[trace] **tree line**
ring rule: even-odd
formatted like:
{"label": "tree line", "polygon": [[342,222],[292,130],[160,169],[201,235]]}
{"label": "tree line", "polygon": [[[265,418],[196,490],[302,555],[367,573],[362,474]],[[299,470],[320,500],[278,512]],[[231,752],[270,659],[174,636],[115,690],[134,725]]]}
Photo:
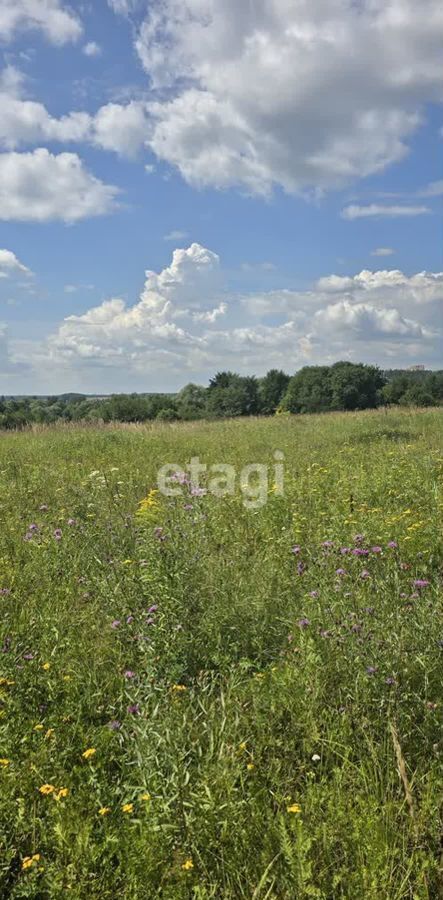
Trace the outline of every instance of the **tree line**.
{"label": "tree line", "polygon": [[207,387],[192,383],[188,384],[175,394],[118,394],[107,397],[89,397],[79,394],[66,394],[48,397],[0,397],[0,429],[17,429],[34,423],[49,424],[59,421],[120,422],[141,422],[155,419],[164,421],[204,419],[285,413],[301,414],[343,410],[359,410],[394,404],[417,406],[443,405],[443,371],[381,370],[376,366],[347,362],[338,362],[330,366],[306,366],[291,377],[282,370],[272,369],[263,377],[244,376],[228,371],[218,372],[210,381]]}

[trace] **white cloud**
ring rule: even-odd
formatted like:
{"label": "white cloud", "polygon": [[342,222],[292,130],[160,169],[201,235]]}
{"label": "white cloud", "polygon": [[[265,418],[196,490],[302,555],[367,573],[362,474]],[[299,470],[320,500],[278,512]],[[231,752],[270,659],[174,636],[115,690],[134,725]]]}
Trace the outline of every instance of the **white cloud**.
{"label": "white cloud", "polygon": [[387,257],[393,255],[395,252],[395,250],[391,248],[379,247],[370,252],[372,256],[381,257]]}
{"label": "white cloud", "polygon": [[188,233],[186,231],[176,230],[172,230],[172,231],[164,235],[164,241],[180,241],[185,239],[188,237]]}
{"label": "white cloud", "polygon": [[443,179],[436,181],[432,182],[425,188],[418,192],[418,196],[427,197],[431,198],[434,197],[438,197],[443,195]]}
{"label": "white cloud", "polygon": [[227,292],[219,257],[212,251],[196,243],[185,249],[174,250],[170,264],[160,272],[147,270],[143,288],[137,301],[132,305],[117,297],[111,298],[80,315],[71,315],[39,346],[14,342],[13,357],[16,362],[32,360],[37,373],[46,372],[48,367],[73,387],[83,378],[89,378],[90,389],[99,390],[111,383],[117,391],[146,384],[146,378],[159,389],[177,387],[190,380],[201,380],[218,368],[230,368],[239,371],[260,374],[273,366],[283,367],[290,372],[307,362],[329,362],[345,358],[396,366],[416,361],[436,366],[440,363],[442,326],[443,274],[422,272],[408,276],[398,270],[363,271],[353,276],[330,275],[321,279],[308,291],[281,290],[241,296]]}
{"label": "white cloud", "polygon": [[114,207],[118,189],[102,182],[86,170],[78,155],[71,153],[51,154],[46,148],[40,148],[28,153],[19,153],[13,152],[0,154],[0,220],[12,221],[42,222],[56,220],[72,223],[87,217],[101,215],[111,211]]}
{"label": "white cloud", "polygon": [[[336,187],[383,169],[408,153],[407,140],[421,122],[424,103],[442,100],[441,42],[443,9],[439,0],[337,0],[253,0],[241,3],[232,0],[151,0],[136,38],[136,48],[153,88],[160,90],[159,98],[148,106],[153,120],[148,144],[158,157],[178,167],[191,184],[224,187],[239,185],[255,193],[267,194],[275,184],[289,192]],[[129,12],[125,0],[109,0],[113,6]]]}
{"label": "white cloud", "polygon": [[371,204],[365,206],[353,205],[349,205],[342,210],[342,218],[351,220],[368,217],[408,217],[426,214],[432,212],[428,207],[415,205],[389,205]]}
{"label": "white cloud", "polygon": [[2,278],[19,273],[27,275],[32,275],[31,271],[22,263],[12,251],[5,249],[0,249],[0,278]]}
{"label": "white cloud", "polygon": [[102,52],[102,48],[98,43],[94,41],[90,41],[85,44],[82,48],[82,52],[85,56],[90,57],[95,57],[100,56]]}
{"label": "white cloud", "polygon": [[47,39],[53,43],[61,45],[71,41],[76,41],[82,33],[82,25],[78,17],[74,15],[72,11],[57,0],[0,0],[0,37],[4,40],[11,40],[17,32],[24,30],[41,30]]}

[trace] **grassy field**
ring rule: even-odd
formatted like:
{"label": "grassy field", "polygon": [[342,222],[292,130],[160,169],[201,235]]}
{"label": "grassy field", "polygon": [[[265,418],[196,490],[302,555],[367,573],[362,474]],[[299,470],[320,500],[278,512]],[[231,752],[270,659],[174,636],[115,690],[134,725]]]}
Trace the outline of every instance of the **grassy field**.
{"label": "grassy field", "polygon": [[[207,423],[97,428],[65,427],[0,436],[0,693],[0,898],[162,899],[167,900],[294,900],[304,898],[387,900],[442,897],[443,625],[441,598],[441,488],[443,467],[441,410],[396,411]],[[157,469],[167,462],[185,467],[195,454],[205,463],[268,464],[267,503],[256,509],[246,508],[240,480],[234,494],[221,498],[181,486],[181,496],[167,498],[155,491]],[[281,496],[273,480],[274,450],[284,452],[285,490]]]}

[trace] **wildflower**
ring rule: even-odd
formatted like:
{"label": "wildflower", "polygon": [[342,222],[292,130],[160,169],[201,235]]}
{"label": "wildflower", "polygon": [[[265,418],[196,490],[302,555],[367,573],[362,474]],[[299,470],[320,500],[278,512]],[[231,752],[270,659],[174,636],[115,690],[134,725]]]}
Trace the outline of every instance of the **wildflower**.
{"label": "wildflower", "polygon": [[39,723],[35,725],[33,730],[36,731],[41,731],[44,729],[44,725],[40,723]]}
{"label": "wildflower", "polygon": [[314,599],[318,598],[319,594],[320,593],[316,590],[314,590],[309,592],[309,596]]}
{"label": "wildflower", "polygon": [[250,772],[251,771],[255,769],[255,764],[253,762],[249,762],[248,764],[247,762],[247,768]]}
{"label": "wildflower", "polygon": [[301,807],[298,803],[294,803],[288,806],[287,807],[287,812],[293,814],[297,814],[301,812]]}
{"label": "wildflower", "polygon": [[382,547],[380,546],[375,546],[371,547],[371,552],[375,554],[380,554],[382,551]]}
{"label": "wildflower", "polygon": [[119,620],[113,620],[113,622],[111,624],[111,628],[115,629],[119,627],[121,625],[121,621]]}
{"label": "wildflower", "polygon": [[87,749],[82,753],[82,757],[85,759],[89,759],[95,755],[96,751],[96,749],[91,747]]}
{"label": "wildflower", "polygon": [[315,763],[320,761],[321,759],[320,755],[316,753],[314,753],[311,758],[312,761],[315,762]]}
{"label": "wildflower", "polygon": [[178,693],[183,692],[187,690],[186,686],[182,684],[175,684],[171,686],[171,691]]}
{"label": "wildflower", "polygon": [[39,506],[39,510],[44,512],[48,510],[48,508],[47,504],[42,504]]}
{"label": "wildflower", "polygon": [[148,802],[151,800],[151,796],[147,791],[140,796],[140,800],[144,802]]}
{"label": "wildflower", "polygon": [[39,792],[43,795],[47,795],[51,794],[56,790],[53,784],[45,783],[39,788]]}
{"label": "wildflower", "polygon": [[347,575],[346,570],[345,570],[342,568],[338,568],[335,574],[339,576],[343,577]]}
{"label": "wildflower", "polygon": [[0,758],[0,766],[4,768],[5,768],[10,765],[10,759],[6,758]]}
{"label": "wildflower", "polygon": [[105,806],[99,808],[98,813],[100,816],[104,816],[108,815],[111,811],[111,807]]}
{"label": "wildflower", "polygon": [[131,814],[133,811],[133,803],[126,803],[122,805],[122,812],[126,814]]}
{"label": "wildflower", "polygon": [[367,674],[370,676],[374,675],[377,671],[377,667],[372,666],[368,666],[366,669]]}
{"label": "wildflower", "polygon": [[297,565],[297,573],[300,575],[302,575],[306,568],[306,566],[303,562],[299,562]]}
{"label": "wildflower", "polygon": [[22,862],[22,869],[25,870],[31,867],[36,863],[40,861],[40,855],[41,854],[37,853],[35,855],[29,856],[24,857],[23,861]]}
{"label": "wildflower", "polygon": [[242,741],[239,745],[239,751],[243,752],[244,751],[245,751],[247,746],[247,742],[246,741]]}
{"label": "wildflower", "polygon": [[385,683],[388,685],[392,685],[395,684],[395,679],[393,676],[389,676],[385,679]]}
{"label": "wildflower", "polygon": [[181,866],[181,868],[185,871],[189,871],[193,869],[194,868],[194,864],[191,858],[187,858]]}
{"label": "wildflower", "polygon": [[128,617],[127,615],[126,622],[127,624],[131,624],[134,620],[134,616],[130,615]]}
{"label": "wildflower", "polygon": [[333,547],[334,545],[334,541],[330,540],[326,540],[322,542],[322,547],[326,548],[324,549],[329,549]]}
{"label": "wildflower", "polygon": [[42,664],[42,669],[46,671],[50,669],[50,662],[44,662],[46,663]]}
{"label": "wildflower", "polygon": [[58,528],[54,530],[53,535],[55,539],[55,540],[60,541],[62,537],[62,530],[59,528]]}
{"label": "wildflower", "polygon": [[52,728],[48,728],[45,734],[45,739],[47,739],[51,738],[54,732],[54,729]]}
{"label": "wildflower", "polygon": [[77,524],[75,519],[73,518],[69,518],[67,522],[68,526],[70,526],[72,527],[76,525]]}
{"label": "wildflower", "polygon": [[426,579],[417,579],[413,581],[413,586],[417,588],[424,588],[430,585],[430,581]]}
{"label": "wildflower", "polygon": [[128,714],[129,713],[133,715],[139,715],[140,713],[140,709],[139,704],[132,704],[127,707]]}
{"label": "wildflower", "polygon": [[35,654],[31,652],[29,652],[25,654],[24,653],[23,658],[25,660],[31,660],[35,658]]}
{"label": "wildflower", "polygon": [[131,679],[135,677],[135,672],[134,672],[131,670],[126,670],[124,673],[124,677],[127,679]]}
{"label": "wildflower", "polygon": [[291,553],[292,553],[295,555],[299,554],[301,551],[301,547],[298,545],[294,545],[291,549]]}
{"label": "wildflower", "polygon": [[149,608],[147,612],[150,614],[155,613],[158,609],[158,605],[155,604],[150,607]]}
{"label": "wildflower", "polygon": [[310,625],[310,621],[308,618],[304,617],[299,620],[298,620],[297,624],[300,629],[304,629],[308,627]]}
{"label": "wildflower", "polygon": [[66,798],[69,792],[68,788],[63,787],[59,789],[55,795],[55,799],[58,801],[61,799]]}
{"label": "wildflower", "polygon": [[108,722],[107,727],[112,731],[119,730],[121,727],[121,723],[117,720],[110,720],[112,721]]}
{"label": "wildflower", "polygon": [[366,569],[364,569],[360,574],[360,578],[362,579],[366,579],[370,577],[370,574],[368,570]]}
{"label": "wildflower", "polygon": [[398,547],[398,543],[394,540],[390,541],[389,541],[387,545],[389,549],[397,549]]}

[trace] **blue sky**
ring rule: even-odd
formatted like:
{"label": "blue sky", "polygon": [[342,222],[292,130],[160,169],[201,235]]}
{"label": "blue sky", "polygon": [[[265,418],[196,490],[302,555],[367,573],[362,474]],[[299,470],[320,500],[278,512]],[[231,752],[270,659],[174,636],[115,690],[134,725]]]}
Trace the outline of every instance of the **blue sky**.
{"label": "blue sky", "polygon": [[440,367],[443,299],[441,204],[443,194],[441,105],[443,85],[440,51],[443,34],[443,13],[437,0],[364,0],[358,5],[348,0],[251,0],[243,5],[233,0],[105,0],[69,6],[58,0],[0,0],[0,393],[96,392],[175,389],[192,380],[203,384],[216,369],[227,368],[260,375],[273,365],[292,372],[304,365],[346,358],[393,367],[422,363],[432,368]]}

